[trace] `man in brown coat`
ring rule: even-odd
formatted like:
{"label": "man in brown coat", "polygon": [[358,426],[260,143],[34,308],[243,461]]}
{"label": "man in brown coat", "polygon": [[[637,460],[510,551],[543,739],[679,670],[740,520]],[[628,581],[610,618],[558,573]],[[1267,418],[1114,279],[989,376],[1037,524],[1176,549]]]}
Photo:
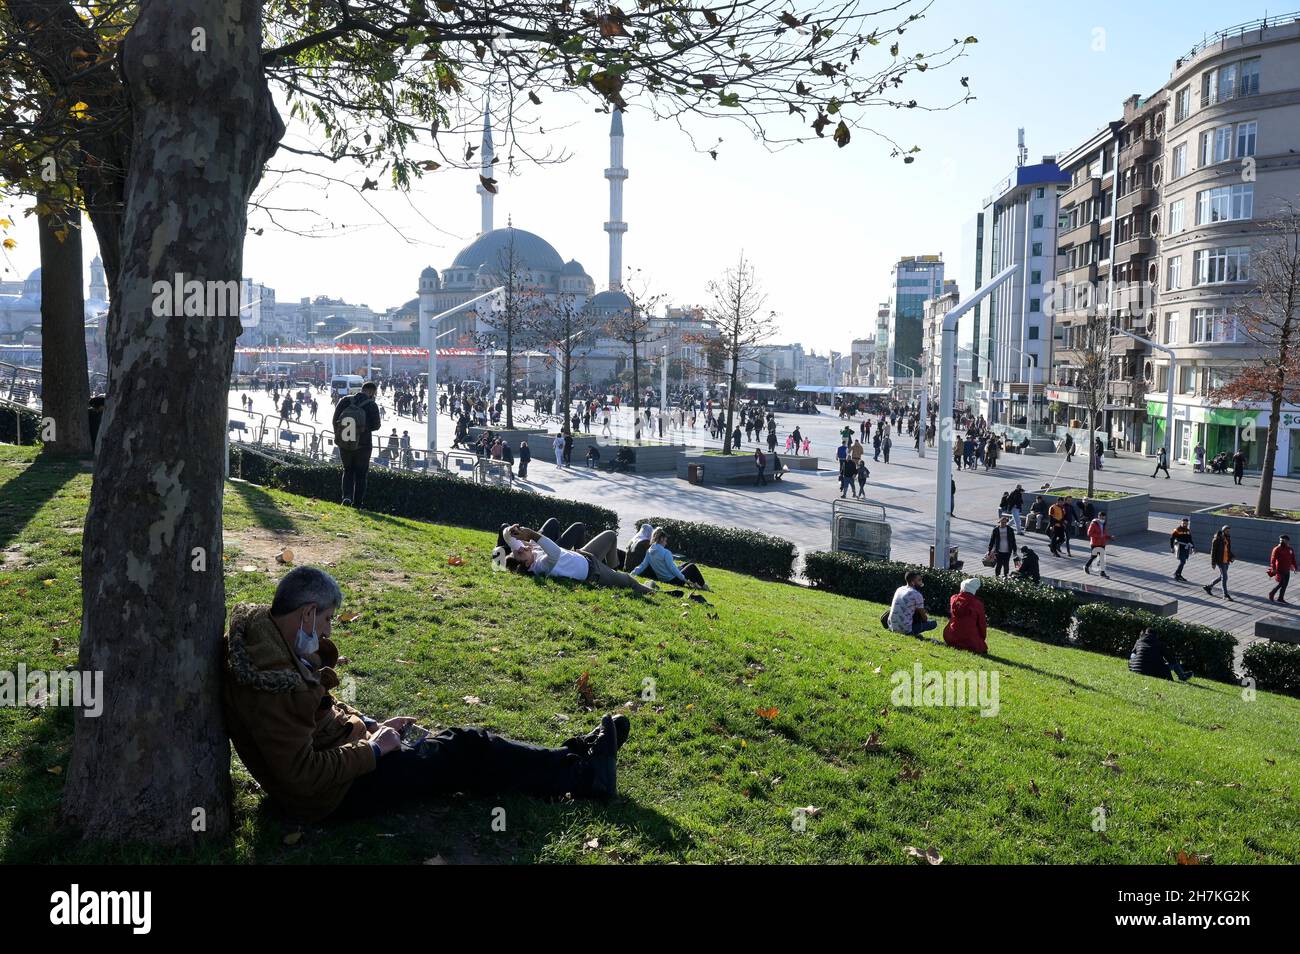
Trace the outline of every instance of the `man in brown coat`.
{"label": "man in brown coat", "polygon": [[241,759],[276,804],[289,814],[306,822],[359,816],[392,808],[409,799],[453,792],[493,793],[518,792],[537,795],[612,798],[616,793],[616,752],[628,734],[628,718],[605,716],[597,729],[553,749],[516,742],[479,728],[453,728],[431,735],[415,726],[413,717],[399,716],[380,723],[330,695],[340,682],[334,670],[340,654],[328,635],[344,598],[336,581],[321,569],[298,566],[280,581],[270,607],[241,603],[234,608],[225,644],[223,704],[226,729]]}

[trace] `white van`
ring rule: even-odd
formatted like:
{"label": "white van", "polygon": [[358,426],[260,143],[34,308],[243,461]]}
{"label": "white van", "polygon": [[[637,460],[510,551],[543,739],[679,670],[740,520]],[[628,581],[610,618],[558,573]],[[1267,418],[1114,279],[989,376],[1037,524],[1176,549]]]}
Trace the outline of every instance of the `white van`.
{"label": "white van", "polygon": [[341,398],[359,393],[364,381],[360,375],[348,374],[337,374],[332,377],[330,386],[332,398],[337,402]]}

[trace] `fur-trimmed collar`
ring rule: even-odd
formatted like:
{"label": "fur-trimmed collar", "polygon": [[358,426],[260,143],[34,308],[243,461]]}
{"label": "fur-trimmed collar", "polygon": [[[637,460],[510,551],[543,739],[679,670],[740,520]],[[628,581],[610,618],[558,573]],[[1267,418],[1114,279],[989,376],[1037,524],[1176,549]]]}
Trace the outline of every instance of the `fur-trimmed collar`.
{"label": "fur-trimmed collar", "polygon": [[265,692],[280,693],[299,691],[318,683],[328,690],[338,685],[339,681],[333,667],[337,663],[338,651],[334,643],[326,637],[320,638],[318,651],[310,662],[317,665],[314,671],[295,657],[271,619],[268,606],[241,602],[232,609],[230,629],[226,638],[226,669],[237,683]]}

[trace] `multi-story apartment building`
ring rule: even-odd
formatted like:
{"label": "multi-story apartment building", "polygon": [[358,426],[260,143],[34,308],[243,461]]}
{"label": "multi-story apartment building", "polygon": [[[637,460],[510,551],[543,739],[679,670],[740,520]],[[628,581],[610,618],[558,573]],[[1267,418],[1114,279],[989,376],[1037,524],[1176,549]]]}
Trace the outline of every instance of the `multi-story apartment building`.
{"label": "multi-story apartment building", "polygon": [[[1058,190],[1071,181],[1050,155],[1037,164],[1025,164],[1022,146],[1021,162],[1010,175],[997,184],[983,203],[983,246],[979,264],[981,285],[1014,263],[1020,267],[1012,279],[986,297],[975,349],[988,368],[977,394],[978,411],[992,423],[1024,425],[1042,420],[1041,410],[1030,411],[1028,401],[1031,384],[1045,382],[1052,358],[1052,322],[1044,307],[1044,292],[1056,278],[1058,219]],[[1035,403],[1041,402],[1042,388],[1036,388]]]}
{"label": "multi-story apartment building", "polygon": [[854,385],[869,386],[874,383],[874,364],[876,344],[874,336],[856,339],[851,340],[850,357],[849,383]]}
{"label": "multi-story apartment building", "polygon": [[1115,172],[1120,121],[1112,122],[1095,131],[1084,142],[1058,156],[1058,163],[1068,182],[1059,199],[1056,251],[1056,284],[1050,297],[1053,323],[1054,354],[1046,397],[1059,410],[1054,415],[1057,424],[1086,420],[1088,399],[1081,386],[1085,372],[1085,353],[1090,349],[1088,323],[1091,317],[1104,321],[1109,301],[1113,239]]}
{"label": "multi-story apartment building", "polygon": [[919,371],[921,363],[923,317],[925,300],[942,294],[944,264],[941,254],[901,257],[891,270],[891,303],[889,353],[890,367],[887,373],[906,377],[910,370]]}
{"label": "multi-story apartment building", "polygon": [[1131,96],[1124,104],[1124,117],[1118,132],[1118,159],[1116,167],[1114,245],[1111,268],[1111,336],[1109,344],[1108,390],[1106,428],[1118,449],[1134,451],[1153,447],[1146,410],[1151,348],[1142,340],[1120,332],[1126,330],[1147,339],[1155,332],[1159,266],[1157,245],[1162,223],[1163,140],[1168,91],[1162,89],[1150,97]]}
{"label": "multi-story apartment building", "polygon": [[891,306],[887,301],[878,305],[876,316],[874,384],[878,386],[886,386],[890,371],[890,328]]}
{"label": "multi-story apartment building", "polygon": [[[1163,157],[1164,176],[1159,251],[1161,287],[1157,301],[1159,339],[1176,353],[1174,458],[1185,462],[1200,443],[1209,457],[1222,450],[1245,449],[1249,468],[1261,467],[1269,411],[1264,404],[1219,407],[1209,395],[1257,352],[1238,329],[1234,311],[1253,291],[1251,261],[1269,219],[1300,194],[1300,19],[1284,22],[1260,21],[1208,37],[1176,62],[1165,89],[1168,99]],[[1284,406],[1276,467],[1279,473],[1300,475],[1300,406]],[[1151,393],[1146,410],[1156,424],[1157,441],[1164,441],[1164,401]],[[1168,360],[1158,353],[1152,356],[1152,391],[1164,392]]]}
{"label": "multi-story apartment building", "polygon": [[[922,376],[926,382],[937,390],[940,379],[942,318],[959,300],[957,279],[945,279],[940,294],[926,300],[923,304],[923,359]],[[961,399],[961,377],[957,377],[959,384],[954,391],[955,398]],[[958,359],[966,356],[958,352]]]}

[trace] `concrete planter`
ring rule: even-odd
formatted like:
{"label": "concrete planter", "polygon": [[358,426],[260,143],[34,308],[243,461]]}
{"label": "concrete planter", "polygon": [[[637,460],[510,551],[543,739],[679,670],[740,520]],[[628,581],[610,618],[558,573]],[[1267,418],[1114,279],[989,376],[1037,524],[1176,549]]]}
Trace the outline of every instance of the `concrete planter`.
{"label": "concrete planter", "polygon": [[[715,484],[752,483],[757,475],[752,452],[727,456],[687,451],[678,458],[677,476],[682,479],[689,479],[689,469],[692,464],[704,467],[704,484]],[[781,466],[792,471],[805,471],[815,473],[818,469],[818,459],[814,456],[797,456],[778,453]],[[768,465],[765,472],[771,480],[774,455],[767,454]]]}
{"label": "concrete planter", "polygon": [[685,445],[671,444],[625,444],[621,442],[601,443],[602,464],[614,460],[622,447],[628,446],[636,457],[630,472],[637,473],[658,473],[675,472],[678,468],[678,462],[687,449]]}
{"label": "concrete planter", "polygon": [[1300,523],[1288,520],[1254,518],[1215,513],[1216,509],[1224,505],[1220,504],[1213,507],[1193,511],[1190,515],[1190,526],[1199,552],[1209,555],[1212,537],[1224,526],[1230,527],[1232,553],[1236,561],[1246,560],[1267,564],[1272,550],[1281,534],[1291,535],[1293,549],[1300,540]]}
{"label": "concrete planter", "polygon": [[[1150,509],[1150,496],[1146,494],[1128,494],[1123,497],[1106,500],[1094,500],[1094,506],[1098,512],[1104,510],[1107,514],[1106,530],[1110,535],[1117,537],[1147,532]],[[1035,496],[1042,496],[1046,501],[1048,507],[1060,498],[1060,494],[1055,492],[1055,487],[1046,491],[1040,492],[1025,490],[1025,509],[1022,514],[1028,513]],[[1078,495],[1075,500],[1080,506],[1084,498]]]}

